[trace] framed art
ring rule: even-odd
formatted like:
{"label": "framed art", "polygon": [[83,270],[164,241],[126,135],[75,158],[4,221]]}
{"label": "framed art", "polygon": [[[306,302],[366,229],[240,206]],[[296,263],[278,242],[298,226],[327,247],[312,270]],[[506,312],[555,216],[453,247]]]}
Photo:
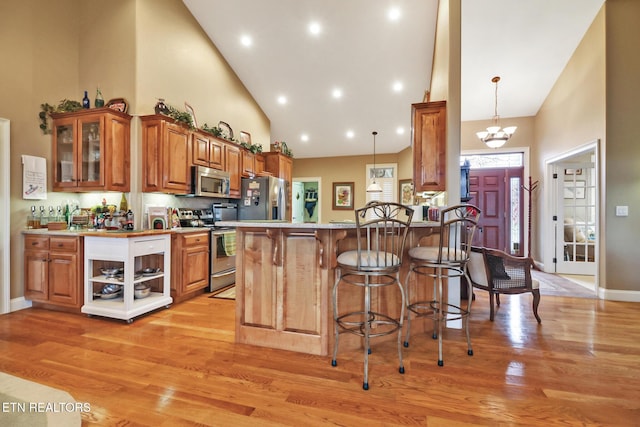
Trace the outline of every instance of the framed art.
{"label": "framed art", "polygon": [[198,126],[195,114],[193,109],[186,101],[185,103],[185,109],[187,113],[191,115],[193,127],[194,126],[197,130]]}
{"label": "framed art", "polygon": [[128,109],[128,104],[124,98],[115,98],[117,99],[112,99],[107,102],[106,107],[124,113],[126,113]]}
{"label": "framed art", "polygon": [[354,182],[333,182],[333,210],[350,210],[354,209]]}
{"label": "framed art", "polygon": [[221,132],[221,136],[225,139],[229,140],[233,140],[233,136],[234,136],[232,128],[226,122],[220,121],[219,120],[218,127],[222,133]]}
{"label": "framed art", "polygon": [[244,131],[240,131],[240,141],[241,143],[245,143],[251,145],[251,137],[250,133]]}
{"label": "framed art", "polygon": [[413,201],[413,184],[411,179],[406,179],[404,180],[399,180],[399,203],[405,205],[409,206],[414,204]]}
{"label": "framed art", "polygon": [[575,183],[572,181],[564,181],[564,199],[585,199],[585,195],[586,181],[575,181]]}

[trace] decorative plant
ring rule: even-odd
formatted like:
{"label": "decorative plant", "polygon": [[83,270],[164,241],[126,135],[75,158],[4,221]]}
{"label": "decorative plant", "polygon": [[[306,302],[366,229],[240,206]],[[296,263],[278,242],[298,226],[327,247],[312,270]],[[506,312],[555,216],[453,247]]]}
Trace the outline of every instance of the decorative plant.
{"label": "decorative plant", "polygon": [[259,144],[252,144],[248,142],[247,142],[242,141],[238,143],[243,147],[255,154],[257,153],[261,153],[262,151],[262,146]]}
{"label": "decorative plant", "polygon": [[285,141],[284,141],[279,142],[277,141],[273,144],[277,147],[279,147],[281,153],[287,156],[292,157],[293,157],[293,152],[290,150]]}
{"label": "decorative plant", "polygon": [[191,129],[196,129],[193,122],[193,118],[191,114],[185,111],[183,111],[171,106],[168,106],[168,113],[167,115],[175,120],[185,124]]}
{"label": "decorative plant", "polygon": [[222,132],[221,129],[216,126],[210,127],[206,122],[201,128],[202,130],[211,134],[217,137],[221,137],[222,136]]}
{"label": "decorative plant", "polygon": [[48,119],[51,113],[60,113],[73,112],[83,109],[81,102],[65,99],[64,98],[57,106],[53,106],[47,103],[41,104],[41,111],[39,114],[40,124],[40,128],[44,134],[50,134],[52,131],[49,126]]}

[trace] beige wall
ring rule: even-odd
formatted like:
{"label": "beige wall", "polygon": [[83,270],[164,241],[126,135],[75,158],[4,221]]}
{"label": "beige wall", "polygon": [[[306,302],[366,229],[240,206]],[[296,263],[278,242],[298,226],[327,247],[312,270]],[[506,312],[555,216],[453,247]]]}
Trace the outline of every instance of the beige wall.
{"label": "beige wall", "polygon": [[[42,102],[56,105],[63,99],[81,100],[85,89],[93,101],[98,85],[106,99],[124,97],[130,104],[129,113],[135,115],[151,114],[158,97],[162,97],[177,108],[183,109],[185,100],[193,106],[199,123],[217,124],[221,120],[228,122],[236,132],[243,130],[250,132],[254,141],[269,146],[271,124],[180,0],[111,0],[107,2],[75,0],[0,2],[0,40],[15,42],[3,44],[4,63],[0,70],[0,117],[11,120],[11,201],[11,299],[23,296],[23,241],[21,232],[25,227],[30,205],[60,206],[68,199],[78,199],[83,206],[98,202],[105,196],[110,203],[116,203],[121,198],[119,193],[101,194],[93,193],[83,195],[51,192],[51,165],[49,165],[48,200],[30,201],[21,199],[22,172],[21,157],[24,154],[51,158],[51,137],[40,132],[38,115]],[[132,176],[134,183],[140,179],[139,145],[137,121],[134,117],[132,137]],[[130,201],[135,206],[138,195],[130,194]]]}
{"label": "beige wall", "polygon": [[[538,112],[535,122],[535,143],[532,147],[532,172],[540,182],[539,188],[540,194],[533,208],[534,238],[532,246],[536,260],[545,258],[543,241],[553,238],[553,231],[545,228],[544,214],[550,212],[546,195],[553,188],[553,184],[545,182],[545,162],[600,138],[602,154],[606,152],[605,131],[605,27],[603,8],[590,27]],[[600,262],[603,266],[606,258],[605,249],[601,239]],[[605,285],[604,276],[601,268],[600,275],[601,286]],[[606,228],[601,227],[601,237]],[[601,216],[601,225],[605,223]]]}
{"label": "beige wall", "polygon": [[[608,289],[640,290],[640,281],[637,268],[640,231],[638,216],[640,212],[640,133],[637,128],[640,115],[640,57],[636,40],[640,40],[640,27],[636,19],[640,16],[640,2],[629,0],[607,0],[606,5],[606,138],[606,156],[604,160],[606,175],[602,211],[605,227],[606,265],[605,284]],[[629,217],[615,217],[615,208],[619,205],[629,206]]]}
{"label": "beige wall", "polygon": [[[333,182],[354,182],[354,208],[362,207],[366,202],[366,188],[368,184],[366,177],[366,164],[373,164],[373,155],[353,156],[294,159],[292,174],[294,178],[312,177],[320,177],[322,181],[322,189],[319,197],[322,223],[334,220],[354,220],[354,214],[353,210],[333,210]],[[411,148],[408,148],[396,154],[376,154],[376,164],[393,163],[398,164],[398,179],[412,179],[412,163]]]}

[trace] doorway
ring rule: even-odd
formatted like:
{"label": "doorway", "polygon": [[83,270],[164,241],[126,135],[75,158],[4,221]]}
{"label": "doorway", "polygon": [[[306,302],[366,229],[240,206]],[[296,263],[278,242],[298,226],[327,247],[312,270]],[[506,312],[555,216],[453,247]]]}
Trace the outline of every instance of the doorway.
{"label": "doorway", "polygon": [[321,177],[302,177],[292,179],[292,223],[321,223]]}
{"label": "doorway", "polygon": [[544,252],[545,271],[565,275],[574,275],[586,283],[593,284],[592,289],[597,295],[598,283],[598,266],[600,218],[599,211],[599,187],[600,177],[598,165],[599,153],[599,140],[595,141],[546,161],[546,182],[550,183],[546,198],[549,211],[545,213]]}
{"label": "doorway", "polygon": [[523,256],[525,247],[525,215],[527,200],[523,189],[525,169],[525,153],[512,151],[471,154],[462,154],[461,164],[468,162],[470,166],[469,177],[470,203],[476,205],[482,212],[477,233],[474,237],[474,245],[498,249],[515,256]]}

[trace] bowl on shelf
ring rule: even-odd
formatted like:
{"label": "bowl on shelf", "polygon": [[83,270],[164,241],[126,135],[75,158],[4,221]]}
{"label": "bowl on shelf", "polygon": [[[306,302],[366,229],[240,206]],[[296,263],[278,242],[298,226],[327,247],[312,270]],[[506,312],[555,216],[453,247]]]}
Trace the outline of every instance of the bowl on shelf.
{"label": "bowl on shelf", "polygon": [[150,295],[151,291],[151,286],[148,284],[144,283],[140,283],[135,285],[134,292],[134,297],[138,299],[143,298],[144,298]]}
{"label": "bowl on shelf", "polygon": [[141,270],[143,276],[152,276],[157,274],[160,272],[160,268],[144,268],[146,269]]}
{"label": "bowl on shelf", "polygon": [[94,294],[94,296],[99,297],[103,299],[111,299],[116,298],[122,294],[122,286],[113,284],[105,284],[102,289],[99,293]]}
{"label": "bowl on shelf", "polygon": [[105,267],[107,268],[102,268],[101,267],[100,272],[108,278],[110,277],[114,277],[119,273],[121,272],[121,269],[116,267]]}

